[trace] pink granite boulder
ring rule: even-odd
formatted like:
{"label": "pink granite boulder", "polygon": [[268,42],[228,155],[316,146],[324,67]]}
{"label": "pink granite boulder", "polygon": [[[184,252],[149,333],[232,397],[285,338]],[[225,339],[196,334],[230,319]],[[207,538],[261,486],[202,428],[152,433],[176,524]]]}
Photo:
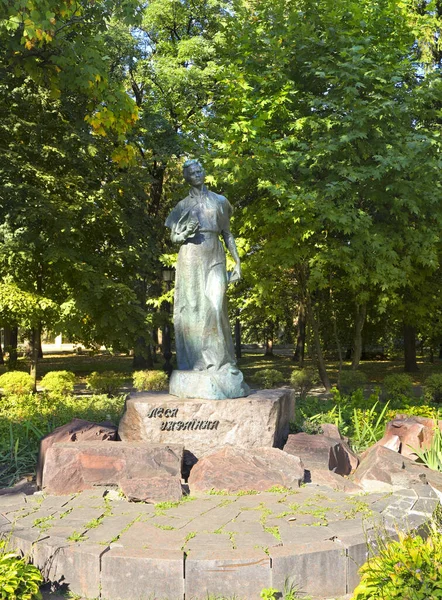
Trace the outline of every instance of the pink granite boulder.
{"label": "pink granite boulder", "polygon": [[[122,442],[111,444],[104,442],[79,442],[75,444],[69,443],[55,443],[48,449],[43,472],[42,487],[49,494],[59,495],[70,494],[101,486],[125,486],[132,499],[158,501],[167,499],[176,500],[181,488],[181,469],[183,453],[183,445],[148,444],[143,442],[126,443]],[[164,480],[162,489],[160,478]]]}
{"label": "pink granite boulder", "polygon": [[366,453],[358,468],[355,473],[351,476],[351,480],[368,492],[372,492],[393,491],[398,489],[409,488],[415,485],[429,484],[438,490],[442,490],[442,473],[430,469],[398,453],[379,445],[375,445]]}
{"label": "pink granite boulder", "polygon": [[269,448],[247,449],[228,446],[212,454],[204,456],[192,469],[188,481],[191,493],[215,490],[234,492],[245,490],[265,491],[274,486],[281,486],[289,488],[298,488],[304,479],[304,468],[300,459],[275,448]]}
{"label": "pink granite boulder", "polygon": [[298,433],[289,435],[284,451],[300,458],[304,465],[305,469],[311,471],[316,469],[321,470],[328,469],[340,475],[349,475],[357,466],[359,461],[346,442],[322,435],[312,435],[305,433]]}
{"label": "pink granite boulder", "polygon": [[95,441],[99,442],[106,441],[117,441],[117,427],[110,424],[99,424],[82,419],[74,418],[72,421],[55,429],[41,439],[37,466],[36,483],[40,489],[42,485],[42,477],[47,450],[55,443],[72,442],[84,442]]}

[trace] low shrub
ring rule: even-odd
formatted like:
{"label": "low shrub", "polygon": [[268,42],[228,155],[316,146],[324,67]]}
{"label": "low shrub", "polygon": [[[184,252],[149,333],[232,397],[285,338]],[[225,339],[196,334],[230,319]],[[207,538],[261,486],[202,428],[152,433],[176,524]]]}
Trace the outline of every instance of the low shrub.
{"label": "low shrub", "polygon": [[165,372],[153,370],[134,371],[133,378],[133,386],[139,391],[158,391],[167,390],[169,383],[167,374]]}
{"label": "low shrub", "polygon": [[284,383],[284,377],[282,373],[278,370],[274,369],[262,369],[257,372],[253,377],[256,383],[263,389],[269,389],[277,387]]}
{"label": "low shrub", "polygon": [[2,388],[5,396],[13,394],[20,395],[27,395],[33,391],[34,387],[34,382],[32,377],[27,373],[20,371],[10,371],[0,376],[0,388]]}
{"label": "low shrub", "polygon": [[43,582],[43,577],[40,571],[34,566],[27,563],[25,559],[19,557],[13,552],[7,552],[5,549],[5,542],[0,542],[0,599],[5,600],[40,600],[42,597],[39,589]]}
{"label": "low shrub", "polygon": [[[387,421],[394,420],[397,414],[403,414],[411,416],[415,416],[429,418],[439,418],[438,413],[437,406],[433,405],[425,404],[412,404],[406,403],[396,408],[390,409],[387,414]],[[396,403],[392,401],[388,403],[390,407]]]}
{"label": "low shrub", "polygon": [[302,368],[304,369],[294,370],[293,369],[290,380],[290,384],[301,399],[305,399],[308,393],[314,386],[318,384],[319,379],[317,374],[313,369]]}
{"label": "low shrub", "polygon": [[350,394],[356,390],[364,388],[367,382],[367,377],[364,373],[360,371],[348,370],[343,370],[340,374],[338,387],[340,392],[346,394]]}
{"label": "low shrub", "polygon": [[69,394],[73,392],[76,379],[75,374],[69,371],[64,370],[62,371],[52,371],[47,373],[41,380],[40,384],[49,395],[54,396]]}
{"label": "low shrub", "polygon": [[389,375],[384,378],[383,383],[385,394],[388,399],[392,399],[406,397],[411,397],[413,389],[413,383],[411,377],[405,373],[398,373],[396,374]]}
{"label": "low shrub", "polygon": [[303,432],[311,435],[322,434],[323,432],[321,425],[322,424],[312,419],[309,418],[304,420],[301,426],[301,431]]}
{"label": "low shrub", "polygon": [[438,373],[437,374],[433,374],[426,378],[424,385],[424,397],[427,402],[438,402],[438,403],[442,401],[442,374]]}
{"label": "low shrub", "polygon": [[88,376],[86,380],[86,387],[97,393],[103,393],[112,396],[116,395],[123,384],[126,378],[120,373],[112,371],[105,371],[100,373],[95,371]]}
{"label": "low shrub", "polygon": [[416,600],[428,600],[442,597],[442,535],[434,524],[431,528],[429,537],[425,539],[418,535],[414,536],[407,534],[399,533],[399,540],[385,544],[381,544],[379,555],[369,559],[360,569],[361,581],[354,591],[353,600],[377,600],[381,599]]}

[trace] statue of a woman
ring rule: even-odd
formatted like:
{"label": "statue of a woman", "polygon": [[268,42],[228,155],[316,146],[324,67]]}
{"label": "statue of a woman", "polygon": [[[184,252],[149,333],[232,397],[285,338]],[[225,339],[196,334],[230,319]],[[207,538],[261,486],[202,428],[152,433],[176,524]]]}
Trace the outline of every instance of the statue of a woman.
{"label": "statue of a woman", "polygon": [[[226,291],[228,282],[239,280],[241,276],[240,262],[234,238],[230,230],[231,205],[226,198],[210,191],[204,186],[205,172],[199,161],[191,160],[184,164],[184,178],[192,187],[189,195],[177,204],[168,217],[165,224],[170,228],[172,241],[181,244],[177,262],[174,307],[174,323],[178,369],[200,371],[214,376],[227,397],[238,397],[247,395],[248,389],[236,364],[234,349],[227,309]],[[227,275],[225,250],[219,236],[221,235],[236,264],[232,272]]]}

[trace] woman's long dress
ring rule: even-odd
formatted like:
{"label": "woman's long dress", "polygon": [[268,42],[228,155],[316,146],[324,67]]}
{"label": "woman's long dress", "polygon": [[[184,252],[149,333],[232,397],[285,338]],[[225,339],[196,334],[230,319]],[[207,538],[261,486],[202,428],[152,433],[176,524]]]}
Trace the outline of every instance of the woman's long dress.
{"label": "woman's long dress", "polygon": [[234,349],[227,309],[226,291],[227,287],[226,257],[220,234],[230,232],[229,222],[232,209],[227,199],[203,188],[200,194],[195,189],[173,209],[166,221],[166,226],[177,234],[184,230],[189,219],[198,220],[199,228],[196,234],[185,241],[181,246],[177,260],[174,306],[174,326],[178,367],[181,371],[190,369],[220,371],[236,364]]}

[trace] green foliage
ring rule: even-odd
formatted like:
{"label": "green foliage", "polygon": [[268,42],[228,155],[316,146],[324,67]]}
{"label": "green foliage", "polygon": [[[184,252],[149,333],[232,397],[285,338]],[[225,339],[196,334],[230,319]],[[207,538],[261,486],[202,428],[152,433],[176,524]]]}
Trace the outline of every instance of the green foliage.
{"label": "green foliage", "polygon": [[0,599],[5,600],[40,600],[42,597],[39,589],[43,582],[43,577],[39,570],[34,566],[27,563],[25,559],[20,557],[13,552],[6,552],[6,541],[0,542]]}
{"label": "green foliage", "polygon": [[442,597],[442,535],[435,525],[430,529],[430,536],[425,540],[421,536],[399,533],[399,540],[381,546],[379,555],[369,559],[360,569],[361,581],[354,591],[353,600],[388,600],[392,599],[405,600],[428,600]]}
{"label": "green foliage", "polygon": [[290,378],[290,383],[293,388],[298,394],[300,399],[304,400],[309,392],[318,382],[318,376],[316,372],[311,369],[303,368],[304,369],[294,370],[293,371]]}
{"label": "green foliage", "polygon": [[[301,430],[304,432],[311,435],[319,434],[323,433],[323,431],[320,423],[315,419],[306,418],[302,423],[301,428]],[[328,420],[323,422],[331,422],[331,419]]]}
{"label": "green foliage", "polygon": [[[411,416],[415,416],[429,418],[437,418],[438,409],[436,405],[423,404],[417,399],[413,405],[411,402],[412,401],[406,402],[397,408],[389,410],[386,416],[388,420],[393,420],[398,413],[407,415]],[[390,406],[397,404],[394,401],[390,401]]]}
{"label": "green foliage", "polygon": [[160,391],[168,389],[169,382],[168,379],[167,374],[161,371],[151,370],[146,370],[142,371],[136,371],[133,375],[133,386],[139,391]]}
{"label": "green foliage", "polygon": [[125,379],[120,373],[112,371],[107,371],[99,373],[95,371],[88,376],[86,380],[86,387],[97,393],[104,393],[110,396],[116,395],[124,383]]}
{"label": "green foliage", "polygon": [[405,373],[399,374],[400,373],[386,376],[383,381],[386,397],[390,399],[400,398],[404,396],[407,397],[412,397],[413,382],[411,377]]}
{"label": "green foliage", "polygon": [[263,389],[269,389],[277,387],[284,382],[284,376],[279,370],[275,369],[263,369],[256,372],[253,377],[257,384]]}
{"label": "green foliage", "polygon": [[424,386],[424,391],[425,399],[429,402],[438,402],[438,403],[442,401],[442,374],[438,373],[434,373],[425,379]]}
{"label": "green foliage", "polygon": [[417,455],[422,463],[423,463],[428,467],[433,470],[442,472],[442,433],[436,421],[430,447],[425,449],[411,448]]}
{"label": "green foliage", "polygon": [[367,382],[367,376],[363,372],[355,370],[343,370],[340,374],[339,391],[346,394],[350,394],[360,388],[364,388]]}
{"label": "green foliage", "polygon": [[265,588],[260,592],[260,597],[264,600],[277,600],[275,599],[279,597],[279,592],[277,589],[271,588]]}
{"label": "green foliage", "polygon": [[2,388],[5,396],[16,395],[22,396],[27,395],[34,390],[34,382],[30,375],[21,371],[11,371],[0,376],[0,388]]}
{"label": "green foliage", "polygon": [[381,439],[385,432],[386,416],[388,409],[388,403],[382,406],[376,403],[369,409],[354,409],[353,413],[350,444],[355,452],[361,452]]}
{"label": "green foliage", "polygon": [[305,431],[310,434],[319,432],[321,424],[330,423],[337,425],[342,435],[349,437],[351,446],[355,452],[361,452],[384,436],[386,422],[389,420],[389,403],[381,403],[377,394],[373,394],[368,398],[364,397],[363,391],[359,389],[349,396],[341,395],[336,389],[333,400],[327,400],[308,398],[297,406],[296,422],[292,425],[292,431]]}
{"label": "green foliage", "polygon": [[40,384],[49,395],[55,396],[73,393],[76,379],[75,374],[69,371],[63,370],[61,371],[50,371],[41,380]]}

